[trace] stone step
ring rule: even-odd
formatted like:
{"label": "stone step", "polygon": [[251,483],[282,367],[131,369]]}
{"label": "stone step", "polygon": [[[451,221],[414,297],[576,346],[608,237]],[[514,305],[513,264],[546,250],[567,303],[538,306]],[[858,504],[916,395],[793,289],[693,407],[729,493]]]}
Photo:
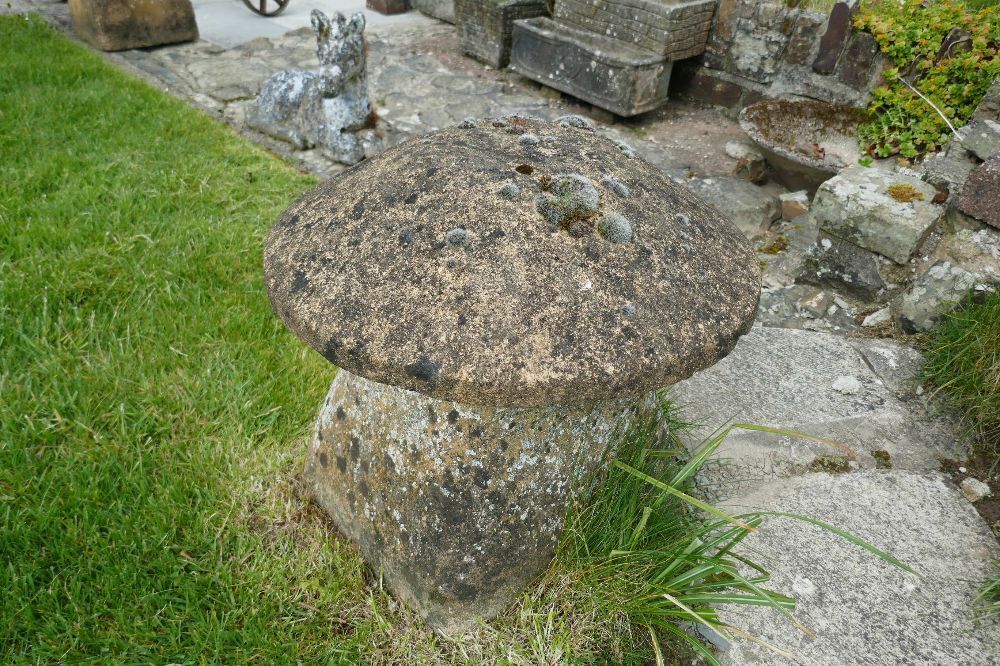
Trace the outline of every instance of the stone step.
{"label": "stone step", "polygon": [[603,0],[559,0],[555,6],[554,17],[561,23],[616,39],[646,50],[678,60],[699,55],[704,52],[715,10],[715,0],[689,0],[681,2],[649,2],[645,3],[607,2]]}
{"label": "stone step", "polygon": [[632,116],[660,107],[667,99],[668,86],[673,63],[664,56],[630,46],[620,41],[577,29],[542,17],[518,21],[514,24],[511,68],[521,75],[584,100],[621,116]]}

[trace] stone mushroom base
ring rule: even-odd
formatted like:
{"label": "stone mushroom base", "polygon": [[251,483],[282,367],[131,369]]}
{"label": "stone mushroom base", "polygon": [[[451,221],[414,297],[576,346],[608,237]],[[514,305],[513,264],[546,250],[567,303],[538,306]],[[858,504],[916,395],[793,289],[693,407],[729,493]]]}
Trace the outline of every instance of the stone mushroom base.
{"label": "stone mushroom base", "polygon": [[371,381],[341,370],[333,383],[320,414],[308,454],[306,476],[319,501],[345,535],[357,543],[366,559],[399,598],[411,605],[438,633],[455,635],[505,608],[548,566],[561,531],[572,489],[605,461],[611,439],[629,425],[649,397],[535,408],[470,407]]}

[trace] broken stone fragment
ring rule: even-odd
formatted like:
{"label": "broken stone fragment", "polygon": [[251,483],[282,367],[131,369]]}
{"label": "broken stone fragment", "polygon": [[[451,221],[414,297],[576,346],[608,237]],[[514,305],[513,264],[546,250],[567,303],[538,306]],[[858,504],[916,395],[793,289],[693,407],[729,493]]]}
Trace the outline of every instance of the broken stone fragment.
{"label": "broken stone fragment", "polygon": [[875,302],[887,287],[880,269],[880,264],[886,262],[873,253],[854,244],[826,234],[820,234],[815,245],[810,249],[803,262],[797,279],[802,282],[830,287],[866,302]]}
{"label": "broken stone fragment", "polygon": [[862,323],[862,327],[874,327],[890,322],[892,316],[890,307],[886,306],[866,316]]}
{"label": "broken stone fragment", "polygon": [[[629,424],[651,393],[725,357],[752,323],[760,291],[760,273],[752,247],[719,212],[641,160],[627,157],[614,142],[573,124],[510,118],[455,127],[397,146],[308,192],[280,216],[265,245],[266,286],[275,311],[301,339],[341,368],[322,411],[309,450],[307,478],[321,504],[396,593],[441,633],[461,632],[512,602],[549,563],[574,486],[605,462],[615,435]],[[517,137],[527,132],[552,138],[526,150]],[[539,195],[565,216],[555,224],[537,204]],[[538,195],[517,197],[506,184]]]}
{"label": "broken stone fragment", "polygon": [[955,149],[949,145],[949,149],[929,156],[919,166],[923,179],[939,190],[955,195],[960,194],[967,179],[977,165],[976,159],[968,155],[965,150]]}
{"label": "broken stone fragment", "polygon": [[958,207],[961,212],[980,220],[996,228],[1000,229],[1000,168],[1000,155],[996,155],[980,165],[971,173],[967,179],[958,203]]}
{"label": "broken stone fragment", "polygon": [[733,170],[733,175],[757,184],[763,183],[767,178],[767,168],[764,156],[760,149],[754,145],[740,141],[730,141],[725,146],[726,155],[738,161]]}
{"label": "broken stone fragment", "polygon": [[792,220],[808,212],[810,208],[810,202],[808,192],[804,190],[799,191],[779,194],[779,200],[781,204],[782,219],[786,220]]}
{"label": "broken stone fragment", "polygon": [[922,274],[915,278],[909,290],[894,301],[893,306],[897,321],[904,332],[909,333],[930,330],[948,313],[954,309],[977,286],[984,290],[988,288],[979,275],[945,261],[939,261]]}

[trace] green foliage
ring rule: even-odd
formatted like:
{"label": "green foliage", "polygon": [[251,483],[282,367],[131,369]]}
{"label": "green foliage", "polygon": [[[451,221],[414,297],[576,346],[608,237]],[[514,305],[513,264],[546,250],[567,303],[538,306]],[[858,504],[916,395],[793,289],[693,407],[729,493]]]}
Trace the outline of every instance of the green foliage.
{"label": "green foliage", "polygon": [[[859,138],[863,146],[881,157],[899,154],[910,159],[937,150],[951,139],[952,133],[937,111],[904,83],[902,77],[933,103],[955,127],[961,127],[969,119],[991,83],[1000,73],[1000,60],[997,56],[1000,39],[1000,6],[993,3],[974,10],[960,0],[902,0],[882,0],[864,4],[855,19],[855,28],[869,31],[894,66],[885,72],[885,85],[875,90],[869,109],[874,119],[860,127]],[[939,57],[943,40],[954,27],[970,33],[969,40],[955,46],[950,52]]]}
{"label": "green foliage", "polygon": [[927,360],[924,369],[925,378],[932,383],[965,414],[969,424],[978,436],[979,446],[991,453],[995,466],[1000,459],[1000,292],[992,292],[980,303],[972,304],[948,317],[940,326],[930,333],[925,350]]}
{"label": "green foliage", "polygon": [[[974,605],[975,611],[978,617],[988,620],[993,620],[1000,619],[1000,574],[996,574],[986,581],[976,599]],[[1000,559],[993,562],[995,567],[1000,569]]]}

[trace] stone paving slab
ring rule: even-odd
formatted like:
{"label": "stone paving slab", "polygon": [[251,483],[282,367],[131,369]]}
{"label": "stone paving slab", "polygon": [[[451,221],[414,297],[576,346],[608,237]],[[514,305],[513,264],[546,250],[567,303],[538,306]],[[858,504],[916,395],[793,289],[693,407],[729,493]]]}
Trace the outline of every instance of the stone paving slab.
{"label": "stone paving slab", "polygon": [[310,26],[310,12],[317,8],[329,15],[337,11],[349,15],[359,11],[364,13],[369,29],[385,26],[431,26],[437,23],[416,11],[388,16],[366,9],[364,0],[292,0],[284,12],[276,17],[262,17],[250,11],[241,0],[192,0],[202,39],[229,48],[236,46],[260,37],[277,38],[289,31]]}
{"label": "stone paving slab", "polygon": [[702,479],[707,491],[719,497],[728,497],[776,478],[804,473],[830,457],[847,468],[873,468],[887,465],[922,472],[938,470],[940,458],[963,459],[965,452],[958,422],[944,409],[917,392],[921,355],[911,348],[890,341],[849,338],[834,334],[779,328],[755,327],[723,361],[674,386],[670,394],[681,405],[685,419],[703,426],[695,430],[695,442],[726,422],[747,423],[791,430],[830,440],[837,445],[755,431],[733,431],[715,454],[716,463],[706,469]]}
{"label": "stone paving slab", "polygon": [[939,473],[920,473],[898,470],[874,470],[838,475],[821,473],[777,481],[732,501],[723,507],[734,513],[760,509],[802,514],[842,528],[886,551],[918,571],[920,577],[897,569],[842,538],[816,527],[785,518],[766,518],[760,531],[746,539],[744,551],[773,574],[769,589],[792,594],[800,601],[794,615],[816,636],[813,640],[779,612],[747,606],[731,606],[721,609],[723,619],[762,640],[790,652],[791,661],[771,650],[738,638],[719,655],[725,665],[773,664],[894,666],[908,664],[982,666],[1000,664],[1000,622],[975,623],[970,606],[983,580],[996,571],[989,562],[1000,555],[1000,547],[981,518],[957,488]]}

